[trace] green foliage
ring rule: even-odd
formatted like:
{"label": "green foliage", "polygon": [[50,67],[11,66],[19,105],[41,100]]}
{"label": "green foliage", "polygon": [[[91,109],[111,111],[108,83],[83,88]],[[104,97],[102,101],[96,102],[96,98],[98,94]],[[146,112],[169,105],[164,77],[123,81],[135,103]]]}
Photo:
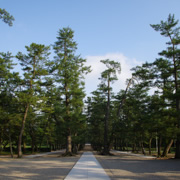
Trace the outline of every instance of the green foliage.
{"label": "green foliage", "polygon": [[[23,77],[19,77],[18,73],[13,72],[14,63],[12,53],[0,53],[0,148],[5,147],[12,143],[15,148],[17,144],[18,139],[22,139],[20,143],[32,147],[32,151],[38,150],[43,146],[47,146],[51,149],[61,148],[66,146],[67,153],[71,154],[72,149],[75,153],[79,147],[86,142],[91,142],[94,149],[101,151],[105,149],[109,150],[114,144],[114,148],[124,150],[131,146],[133,151],[137,151],[141,150],[144,154],[144,146],[151,148],[151,144],[155,148],[155,140],[157,137],[159,149],[161,145],[166,147],[171,139],[177,141],[176,152],[176,157],[180,157],[180,59],[179,57],[180,51],[179,47],[180,41],[178,22],[173,15],[170,14],[167,20],[150,26],[159,33],[170,40],[166,43],[168,48],[158,53],[161,57],[150,63],[145,63],[132,69],[134,83],[129,87],[128,91],[121,90],[118,94],[114,94],[112,90],[111,83],[117,80],[117,75],[121,70],[120,63],[108,59],[100,61],[105,65],[107,69],[101,73],[100,82],[97,90],[92,92],[92,97],[87,98],[87,110],[85,115],[85,108],[83,100],[85,96],[84,88],[85,84],[84,79],[86,74],[90,72],[90,67],[85,66],[86,60],[76,54],[77,44],[74,40],[74,32],[70,27],[58,30],[57,40],[53,47],[55,54],[53,61],[49,61],[50,47],[40,44],[33,43],[29,46],[25,46],[28,54],[19,53],[16,56],[22,67]],[[14,19],[6,10],[0,8],[0,18],[11,27]],[[149,91],[156,87],[154,94],[150,95]],[[119,108],[122,101],[124,101],[123,106]],[[66,144],[68,137],[70,141]],[[121,112],[117,115],[118,109]]]}
{"label": "green foliage", "polygon": [[[69,28],[64,28],[59,30],[57,40],[55,43],[54,48],[56,54],[52,71],[59,90],[60,92],[60,96],[62,100],[62,112],[61,116],[63,120],[66,134],[67,137],[75,136],[79,135],[78,129],[82,129],[78,126],[85,123],[85,118],[82,117],[84,103],[83,102],[83,98],[85,97],[84,88],[84,75],[90,72],[90,67],[86,67],[85,64],[86,60],[80,57],[75,55],[75,51],[77,48],[77,43],[73,40],[74,32]],[[68,142],[66,152],[71,152],[71,148],[72,142]],[[73,138],[77,140],[77,137]]]}
{"label": "green foliage", "polygon": [[87,107],[87,116],[88,134],[88,143],[89,141],[94,149],[99,151],[102,150],[104,137],[104,118],[106,110],[106,100],[104,95],[101,90],[99,90],[92,92],[93,96],[91,98],[89,97],[88,96]]}
{"label": "green foliage", "polygon": [[[22,157],[21,148],[22,138],[25,126],[26,120],[29,114],[29,113],[31,114],[32,118],[36,113],[36,117],[42,111],[47,99],[43,92],[44,88],[45,84],[46,86],[45,80],[43,77],[48,75],[48,56],[50,55],[49,50],[49,46],[38,44],[33,43],[29,46],[30,47],[26,46],[27,53],[28,51],[27,55],[23,54],[19,51],[16,57],[20,62],[21,66],[23,67],[22,69],[24,72],[24,77],[21,82],[20,87],[20,91],[16,93],[19,100],[19,105],[20,103],[22,108],[21,112],[22,111],[24,115],[22,118],[22,124],[19,136],[18,145],[18,157]],[[29,112],[33,112],[35,113],[31,113]]]}
{"label": "green foliage", "polygon": [[89,140],[94,148],[100,151],[101,150],[103,149],[103,153],[105,154],[109,154],[111,139],[110,134],[111,136],[112,128],[113,116],[113,112],[111,104],[111,98],[112,94],[111,93],[112,89],[111,87],[111,83],[118,79],[117,78],[116,72],[120,73],[121,70],[120,63],[112,60],[107,59],[105,60],[101,60],[102,63],[106,65],[107,69],[101,73],[101,79],[100,77],[101,82],[98,89],[92,93],[93,95],[92,99],[88,98],[88,113],[90,117],[88,118],[89,132],[91,134],[91,138],[89,138]]}
{"label": "green foliage", "polygon": [[106,65],[107,69],[108,70],[106,70],[101,73],[101,79],[105,81],[107,81],[107,80],[111,82],[116,81],[114,80],[118,80],[116,73],[118,72],[119,74],[121,71],[121,67],[119,62],[116,62],[112,60],[107,59],[105,60],[101,60],[102,63]]}
{"label": "green foliage", "polygon": [[[164,84],[163,90],[163,94],[162,98],[167,102],[168,101],[170,105],[171,111],[176,111],[173,116],[175,115],[176,122],[174,122],[176,128],[177,126],[178,128],[177,132],[176,149],[176,153],[175,157],[180,158],[180,98],[179,94],[180,88],[180,75],[179,77],[180,71],[179,55],[180,49],[179,50],[180,40],[180,27],[177,27],[178,23],[178,19],[176,21],[174,15],[169,14],[167,21],[161,21],[161,24],[151,25],[156,31],[160,31],[161,35],[169,38],[169,42],[167,42],[168,48],[167,46],[167,50],[163,50],[163,51],[159,53],[159,55],[167,59],[165,61],[167,65],[168,63],[168,68],[166,65],[166,70],[164,71],[163,72],[161,68],[160,70],[162,71],[161,76],[163,79],[163,86]],[[157,62],[156,65],[158,65]],[[165,63],[162,64],[165,65]]]}
{"label": "green foliage", "polygon": [[8,13],[5,9],[1,9],[0,7],[0,19],[1,19],[10,26],[14,25],[13,24],[14,19],[15,20],[13,16]]}
{"label": "green foliage", "polygon": [[175,20],[175,16],[170,14],[169,15],[167,21],[161,21],[160,24],[151,25],[152,28],[156,31],[160,31],[161,35],[167,37],[172,37],[173,42],[179,42],[176,40],[179,40],[179,32],[180,28],[179,27],[177,28],[173,28],[178,24],[179,20]]}
{"label": "green foliage", "polygon": [[19,78],[18,73],[11,72],[12,69],[15,64],[13,64],[12,57],[11,53],[7,52],[8,53],[0,53],[0,150],[3,144],[3,146],[4,146],[8,145],[10,138],[12,142],[17,140],[17,133],[16,129],[19,128],[20,116],[16,111],[18,107],[18,100],[16,96],[15,97],[17,87],[20,79]]}

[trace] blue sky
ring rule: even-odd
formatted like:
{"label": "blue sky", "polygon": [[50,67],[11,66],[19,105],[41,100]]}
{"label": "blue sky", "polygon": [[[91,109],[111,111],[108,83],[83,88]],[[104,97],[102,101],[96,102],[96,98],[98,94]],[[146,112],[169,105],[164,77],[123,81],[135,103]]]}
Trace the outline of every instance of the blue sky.
{"label": "blue sky", "polygon": [[52,44],[56,41],[57,31],[64,27],[70,27],[75,31],[74,38],[78,45],[77,54],[81,54],[82,57],[87,59],[87,64],[92,66],[93,72],[86,77],[86,90],[88,94],[92,91],[96,89],[101,72],[103,71],[105,67],[99,63],[99,60],[109,58],[120,62],[122,66],[122,72],[119,76],[119,81],[113,85],[116,92],[125,88],[125,79],[131,76],[130,68],[146,61],[153,61],[158,57],[157,53],[165,48],[166,38],[162,37],[150,27],[150,24],[157,24],[162,20],[166,20],[169,13],[174,14],[176,19],[180,19],[180,0],[0,0],[0,8],[5,8],[9,13],[13,15],[15,19],[13,27],[10,27],[6,24],[0,21],[0,51],[4,52],[9,51],[15,55],[19,50],[25,53],[25,45],[29,45],[33,42],[48,45]]}

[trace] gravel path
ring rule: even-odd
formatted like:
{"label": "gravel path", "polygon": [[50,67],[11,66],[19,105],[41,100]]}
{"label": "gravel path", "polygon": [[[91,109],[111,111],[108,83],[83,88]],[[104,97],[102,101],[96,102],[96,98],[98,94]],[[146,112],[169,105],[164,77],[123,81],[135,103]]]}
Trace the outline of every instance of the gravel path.
{"label": "gravel path", "polygon": [[14,158],[15,159],[7,158],[0,158],[0,180],[60,180],[64,179],[69,172],[80,157],[80,155],[69,157],[59,157],[59,155],[55,154],[51,155],[45,156],[42,157],[32,158],[24,158],[20,159]]}
{"label": "gravel path", "polygon": [[179,180],[180,178],[180,160],[172,159],[167,160],[147,159],[139,157],[126,154],[113,153],[116,155],[114,156],[106,156],[96,155],[96,157],[109,176],[112,180],[123,180],[121,179],[128,180],[145,180],[145,179],[149,180],[153,179],[162,180],[160,179],[167,180]]}

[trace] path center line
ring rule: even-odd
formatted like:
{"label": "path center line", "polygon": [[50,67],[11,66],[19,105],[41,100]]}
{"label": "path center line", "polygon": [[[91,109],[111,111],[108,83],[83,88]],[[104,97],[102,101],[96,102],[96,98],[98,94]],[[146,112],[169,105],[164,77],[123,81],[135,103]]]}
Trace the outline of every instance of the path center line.
{"label": "path center line", "polygon": [[110,180],[109,176],[106,173],[100,164],[95,157],[92,152],[84,152],[80,159],[78,161],[66,177],[65,180],[77,180],[81,179],[86,180],[86,179],[93,180]]}

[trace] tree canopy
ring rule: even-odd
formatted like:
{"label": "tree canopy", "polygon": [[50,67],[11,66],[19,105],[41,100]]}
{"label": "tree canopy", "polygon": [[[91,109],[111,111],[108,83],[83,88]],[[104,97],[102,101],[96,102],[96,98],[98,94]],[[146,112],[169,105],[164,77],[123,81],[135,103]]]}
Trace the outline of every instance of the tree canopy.
{"label": "tree canopy", "polygon": [[[74,38],[74,32],[69,26],[58,30],[56,40],[52,46],[34,43],[24,47],[27,53],[18,52],[15,56],[10,52],[0,52],[0,59],[0,152],[5,151],[10,151],[12,158],[16,152],[20,158],[25,152],[48,151],[59,149],[66,149],[65,155],[71,155],[82,149],[85,143],[90,143],[94,149],[105,155],[110,154],[110,149],[124,150],[152,154],[157,152],[157,156],[167,156],[169,151],[175,152],[175,158],[180,158],[180,48],[180,28],[174,15],[170,14],[166,20],[159,23],[149,25],[167,39],[167,48],[158,53],[159,57],[153,61],[144,63],[131,69],[132,73],[132,78],[127,80],[127,86],[125,90],[119,89],[119,93],[114,93],[112,87],[112,83],[119,80],[117,74],[121,72],[121,63],[115,60],[106,59],[100,61],[106,68],[101,74],[99,78],[100,82],[96,90],[92,92],[90,97],[86,97],[85,86],[85,75],[91,72],[91,67],[85,65],[87,60],[76,54],[78,45]],[[0,19],[12,27],[14,19],[5,9],[0,9]],[[18,60],[22,70],[22,76],[16,69],[15,59]],[[53,51],[54,57],[49,56]]]}

